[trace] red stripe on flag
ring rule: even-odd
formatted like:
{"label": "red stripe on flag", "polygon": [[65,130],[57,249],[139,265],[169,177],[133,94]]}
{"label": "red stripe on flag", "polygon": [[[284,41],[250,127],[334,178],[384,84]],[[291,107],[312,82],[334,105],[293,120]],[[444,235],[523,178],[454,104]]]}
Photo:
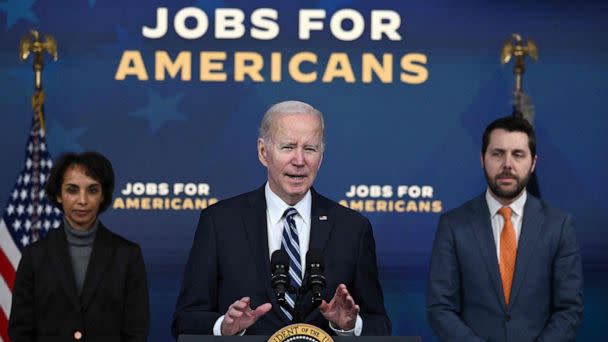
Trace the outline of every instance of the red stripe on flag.
{"label": "red stripe on flag", "polygon": [[15,270],[14,270],[12,265],[6,256],[3,250],[0,249],[0,273],[9,288],[12,291],[14,283],[15,277]]}
{"label": "red stripe on flag", "polygon": [[8,334],[8,319],[7,319],[3,310],[0,310],[0,336],[4,342],[10,342],[10,340]]}

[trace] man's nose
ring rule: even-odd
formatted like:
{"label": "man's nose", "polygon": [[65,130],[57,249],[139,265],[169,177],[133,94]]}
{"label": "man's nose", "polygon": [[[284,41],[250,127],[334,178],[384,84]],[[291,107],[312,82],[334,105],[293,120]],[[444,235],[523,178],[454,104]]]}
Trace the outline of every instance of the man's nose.
{"label": "man's nose", "polygon": [[506,153],[504,159],[503,164],[504,168],[511,169],[513,165],[513,158],[511,155],[507,154]]}
{"label": "man's nose", "polygon": [[296,148],[298,149],[294,149],[294,155],[293,153],[292,163],[299,166],[302,165],[304,165],[304,153],[303,149]]}

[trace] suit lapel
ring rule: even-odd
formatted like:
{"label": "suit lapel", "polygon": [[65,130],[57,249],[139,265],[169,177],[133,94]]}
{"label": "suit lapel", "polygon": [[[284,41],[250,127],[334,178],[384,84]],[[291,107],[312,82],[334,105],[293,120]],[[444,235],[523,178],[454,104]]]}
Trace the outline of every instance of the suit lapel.
{"label": "suit lapel", "polygon": [[111,234],[100,222],[93,246],[93,248],[87,269],[81,296],[81,300],[84,308],[86,308],[90,303],[110,261],[111,261],[114,250],[111,240]]}
{"label": "suit lapel", "polygon": [[[313,249],[319,249],[323,255],[328,240],[334,225],[334,218],[328,204],[328,200],[321,196],[313,189],[311,189],[312,199],[310,222],[310,240],[308,250]],[[308,322],[316,320],[316,316],[320,315],[319,310],[312,310],[304,320]],[[310,291],[304,296],[303,302],[306,306],[310,306],[312,295]]]}
{"label": "suit lapel", "polygon": [[534,253],[536,244],[541,234],[544,217],[542,213],[542,207],[538,199],[528,194],[524,209],[521,232],[518,244],[515,268],[512,289],[510,297],[510,303],[513,303],[521,287],[526,274],[529,263]]}
{"label": "suit lapel", "polygon": [[313,189],[311,189],[312,198],[311,217],[310,215],[311,225],[309,248],[309,250],[315,248],[320,250],[323,252],[327,241],[333,227],[334,218],[332,216],[327,204],[327,200],[321,196]]}
{"label": "suit lapel", "polygon": [[50,239],[49,244],[54,250],[49,253],[53,269],[55,270],[56,274],[70,301],[75,307],[80,307],[80,301],[77,295],[76,283],[70,256],[69,253],[67,241],[63,225],[61,225],[55,233],[49,235],[47,239]]}
{"label": "suit lapel", "polygon": [[290,323],[286,318],[280,309],[271,283],[271,275],[269,255],[267,225],[266,200],[263,186],[253,193],[249,200],[249,206],[244,212],[242,216],[243,222],[253,259],[266,289],[267,295],[272,305],[272,309],[281,320],[278,324],[285,325]]}
{"label": "suit lapel", "polygon": [[474,220],[471,222],[476,239],[486,265],[490,277],[494,286],[493,286],[500,301],[504,306],[504,296],[502,287],[502,283],[499,272],[498,259],[496,253],[496,246],[492,232],[491,219],[484,193],[474,200],[473,204],[474,216],[473,214]]}

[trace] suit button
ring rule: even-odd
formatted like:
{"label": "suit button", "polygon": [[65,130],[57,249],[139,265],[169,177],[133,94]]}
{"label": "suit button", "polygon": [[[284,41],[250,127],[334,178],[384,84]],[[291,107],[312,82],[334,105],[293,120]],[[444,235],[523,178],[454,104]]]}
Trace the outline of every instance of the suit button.
{"label": "suit button", "polygon": [[511,320],[511,316],[510,315],[506,315],[505,317],[505,321],[509,322]]}
{"label": "suit button", "polygon": [[81,340],[83,336],[82,332],[77,330],[77,331],[74,332],[73,336],[75,340]]}

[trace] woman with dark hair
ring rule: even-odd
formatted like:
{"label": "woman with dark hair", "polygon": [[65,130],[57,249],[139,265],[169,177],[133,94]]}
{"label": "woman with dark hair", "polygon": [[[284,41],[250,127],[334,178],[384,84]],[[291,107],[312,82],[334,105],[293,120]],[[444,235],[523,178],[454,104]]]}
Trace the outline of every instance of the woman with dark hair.
{"label": "woman with dark hair", "polygon": [[46,187],[48,199],[64,213],[63,225],[52,231],[43,239],[25,248],[16,273],[8,331],[11,342],[30,341],[64,341],[75,340],[98,341],[147,341],[149,318],[148,293],[145,267],[139,246],[111,232],[100,222],[98,215],[110,206],[114,189],[114,172],[108,159],[96,152],[70,153],[62,155],[53,166]]}

